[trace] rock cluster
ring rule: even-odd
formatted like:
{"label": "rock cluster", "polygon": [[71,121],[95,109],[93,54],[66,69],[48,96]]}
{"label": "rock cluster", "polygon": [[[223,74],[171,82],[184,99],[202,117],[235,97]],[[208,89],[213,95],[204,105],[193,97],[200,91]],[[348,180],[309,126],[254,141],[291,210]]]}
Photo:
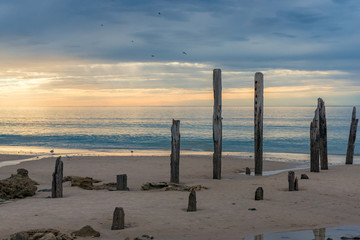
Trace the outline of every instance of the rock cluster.
{"label": "rock cluster", "polygon": [[10,236],[10,240],[59,240],[71,240],[76,239],[73,237],[62,233],[58,230],[54,229],[31,229],[33,230],[29,230],[16,233]]}
{"label": "rock cluster", "polygon": [[26,197],[35,195],[37,188],[35,185],[39,185],[36,182],[29,178],[27,169],[17,169],[17,174],[12,174],[9,178],[2,180],[0,180],[0,198],[6,200],[18,198],[24,198]]}
{"label": "rock cluster", "polygon": [[92,228],[91,226],[87,225],[83,227],[79,230],[71,233],[73,234],[71,235],[82,237],[100,237],[100,233]]}

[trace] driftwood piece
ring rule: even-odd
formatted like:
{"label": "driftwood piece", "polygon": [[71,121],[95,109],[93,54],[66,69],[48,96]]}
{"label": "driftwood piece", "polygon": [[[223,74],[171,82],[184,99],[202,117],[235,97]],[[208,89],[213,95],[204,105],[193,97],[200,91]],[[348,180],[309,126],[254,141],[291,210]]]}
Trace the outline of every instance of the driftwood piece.
{"label": "driftwood piece", "polygon": [[63,197],[63,190],[62,186],[63,178],[63,163],[61,159],[61,156],[59,156],[56,160],[55,166],[55,170],[53,174],[52,185],[52,198],[59,198]]}
{"label": "driftwood piece", "polygon": [[328,160],[327,141],[327,133],[326,114],[324,101],[320,98],[318,98],[319,120],[319,140],[320,156],[320,160],[321,170],[327,170],[328,168]]}
{"label": "driftwood piece", "polygon": [[197,205],[196,196],[196,192],[195,190],[191,190],[190,195],[189,193],[188,205],[187,212],[192,212],[197,211]]}
{"label": "driftwood piece", "polygon": [[127,186],[127,175],[125,174],[121,174],[116,176],[117,179],[116,190],[122,190],[127,191],[130,189]]}
{"label": "driftwood piece", "polygon": [[256,72],[255,75],[255,85],[254,108],[254,149],[255,169],[255,175],[262,175],[263,159],[263,74],[260,72]]}
{"label": "driftwood piece", "polygon": [[318,121],[319,115],[318,113],[319,111],[318,107],[315,111],[314,117],[310,125],[310,171],[313,172],[318,172],[320,171],[319,166],[319,129],[318,131],[319,125],[319,119]]}
{"label": "driftwood piece", "polygon": [[113,214],[113,221],[112,225],[111,230],[119,230],[124,229],[125,221],[125,216],[124,211],[122,207],[116,207]]}
{"label": "driftwood piece", "polygon": [[301,179],[309,179],[309,178],[307,174],[301,174]]}
{"label": "driftwood piece", "polygon": [[262,187],[258,187],[256,190],[255,195],[255,200],[263,200],[263,194],[264,192]]}
{"label": "driftwood piece", "polygon": [[288,185],[289,191],[294,191],[295,189],[294,190],[295,184],[295,172],[293,171],[289,171],[288,174]]}
{"label": "driftwood piece", "polygon": [[170,182],[175,183],[179,183],[179,171],[180,151],[180,120],[174,120],[173,118],[173,123],[171,129],[172,138],[171,147],[171,173]]}
{"label": "driftwood piece", "polygon": [[350,128],[349,136],[348,140],[348,144],[346,156],[346,164],[353,164],[353,160],[355,144],[357,128],[358,123],[358,119],[356,119],[356,108],[354,105],[352,113],[352,118]]}
{"label": "driftwood piece", "polygon": [[222,144],[222,86],[221,73],[221,69],[213,69],[213,86],[214,96],[213,119],[213,139],[214,143],[213,164],[213,179],[221,179],[221,166]]}

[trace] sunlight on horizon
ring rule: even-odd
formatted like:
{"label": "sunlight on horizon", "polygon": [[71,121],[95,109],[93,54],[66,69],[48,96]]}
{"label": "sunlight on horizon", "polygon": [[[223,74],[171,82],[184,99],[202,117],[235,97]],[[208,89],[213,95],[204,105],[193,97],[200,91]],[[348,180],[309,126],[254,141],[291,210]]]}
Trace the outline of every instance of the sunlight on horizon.
{"label": "sunlight on horizon", "polygon": [[[180,62],[124,62],[126,63],[102,64],[83,63],[73,64],[47,64],[42,67],[38,64],[31,66],[2,69],[0,76],[0,106],[20,107],[25,106],[212,106],[212,71],[214,67],[207,64]],[[340,71],[310,71],[283,69],[267,69],[263,71],[264,75],[265,89],[265,105],[294,105],[315,104],[317,97],[324,97],[327,102],[334,105],[350,104],[353,99],[358,97],[360,90],[360,86],[352,86],[350,80],[346,80],[348,73]],[[223,104],[234,106],[253,106],[253,79],[255,71],[228,71],[222,68],[223,94]],[[341,84],[337,79],[342,79]]]}

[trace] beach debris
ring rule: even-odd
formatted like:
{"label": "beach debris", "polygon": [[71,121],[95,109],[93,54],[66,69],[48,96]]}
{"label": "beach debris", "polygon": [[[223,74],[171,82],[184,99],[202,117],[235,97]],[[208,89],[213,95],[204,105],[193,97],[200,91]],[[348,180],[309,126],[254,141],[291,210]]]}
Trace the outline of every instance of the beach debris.
{"label": "beach debris", "polygon": [[349,236],[351,237],[345,236],[341,237],[342,240],[360,240],[360,235],[358,236]]}
{"label": "beach debris", "polygon": [[59,156],[56,160],[55,164],[55,168],[54,172],[52,176],[52,193],[51,197],[54,198],[62,198],[63,196],[63,189],[62,185],[63,181],[63,163],[61,159],[61,156]]}
{"label": "beach debris", "polygon": [[38,190],[38,192],[51,192],[53,190],[49,189],[42,189]]}
{"label": "beach debris", "polygon": [[251,175],[251,171],[249,167],[246,167],[246,175]]}
{"label": "beach debris", "polygon": [[263,74],[260,72],[256,72],[254,82],[255,80],[254,110],[254,139],[255,147],[254,145],[255,167],[255,175],[262,175],[263,161],[263,85],[264,87],[263,80]]}
{"label": "beach debris", "polygon": [[15,233],[10,236],[10,240],[72,240],[75,238],[73,237],[68,235],[60,232],[59,230],[53,229],[33,229],[29,230]]}
{"label": "beach debris", "polygon": [[71,186],[74,187],[76,186],[86,190],[101,190],[105,189],[112,190],[116,190],[116,183],[104,183],[101,185],[94,185],[94,183],[100,183],[101,181],[90,177],[70,176],[66,176],[63,178],[63,182],[71,181]]}
{"label": "beach debris", "polygon": [[222,88],[221,69],[213,69],[213,91],[214,95],[213,116],[213,140],[214,144],[213,163],[213,179],[221,179],[221,175],[222,145],[222,92]]}
{"label": "beach debris", "polygon": [[187,212],[193,212],[197,211],[197,206],[196,195],[196,191],[193,189],[192,189],[189,195],[188,204]]}
{"label": "beach debris", "polygon": [[9,200],[9,199],[22,198],[35,195],[37,188],[35,185],[38,185],[38,183],[29,178],[27,169],[17,169],[17,174],[12,174],[9,178],[2,180],[0,180],[0,199]]}
{"label": "beach debris", "polygon": [[252,211],[256,211],[256,208],[250,208],[247,210]]}
{"label": "beach debris", "polygon": [[116,207],[113,214],[113,221],[112,225],[111,230],[119,230],[124,229],[125,221],[125,215],[124,211],[122,207]]}
{"label": "beach debris", "polygon": [[199,191],[203,189],[209,189],[206,187],[201,185],[189,186],[184,185],[180,184],[171,183],[163,182],[153,183],[155,182],[148,182],[146,183],[145,183],[141,186],[142,190],[154,190],[158,189],[168,191],[190,191],[192,190]]}
{"label": "beach debris", "polygon": [[357,128],[358,123],[358,119],[356,119],[356,108],[354,105],[352,113],[352,118],[350,126],[350,130],[349,134],[347,151],[346,156],[346,164],[353,164],[353,160],[355,144]]}
{"label": "beach debris", "polygon": [[301,179],[309,179],[309,178],[307,174],[301,174]]}
{"label": "beach debris", "polygon": [[170,182],[179,184],[179,171],[180,151],[180,120],[177,120],[173,119],[173,121],[171,129],[171,154],[170,156],[171,160],[170,167],[171,165],[170,174]]}
{"label": "beach debris", "polygon": [[116,190],[122,190],[129,191],[129,188],[127,186],[127,175],[125,174],[119,174],[121,175],[117,175],[116,178],[117,179]]}
{"label": "beach debris", "polygon": [[97,231],[93,229],[90,225],[85,225],[87,226],[82,227],[80,230],[72,232],[72,235],[82,237],[100,237],[100,232]]}
{"label": "beach debris", "polygon": [[262,187],[258,187],[256,190],[255,195],[255,200],[263,200],[263,194],[264,192]]}
{"label": "beach debris", "polygon": [[288,174],[288,185],[289,191],[298,191],[298,181],[296,177],[295,179],[295,172],[293,171],[289,171]]}
{"label": "beach debris", "polygon": [[150,235],[144,235],[134,238],[134,240],[150,240],[154,239],[154,237]]}

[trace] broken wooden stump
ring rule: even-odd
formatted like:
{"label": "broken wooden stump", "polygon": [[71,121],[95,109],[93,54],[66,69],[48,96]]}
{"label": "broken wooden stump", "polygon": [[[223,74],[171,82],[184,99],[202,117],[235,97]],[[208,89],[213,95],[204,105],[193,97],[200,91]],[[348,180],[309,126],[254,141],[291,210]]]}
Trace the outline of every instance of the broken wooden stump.
{"label": "broken wooden stump", "polygon": [[222,144],[222,90],[221,73],[221,69],[213,69],[213,86],[214,96],[213,119],[213,140],[214,144],[213,163],[213,179],[221,179],[221,166]]}
{"label": "broken wooden stump", "polygon": [[124,229],[125,221],[125,216],[124,211],[122,207],[116,207],[113,214],[113,221],[112,225],[111,230],[119,230]]}
{"label": "broken wooden stump", "polygon": [[255,195],[255,200],[263,200],[263,194],[264,192],[262,187],[258,187],[256,190]]}
{"label": "broken wooden stump", "polygon": [[193,212],[197,211],[197,205],[196,196],[196,192],[195,190],[191,190],[190,195],[189,193],[188,206],[187,212]]}
{"label": "broken wooden stump", "polygon": [[327,133],[326,114],[324,101],[320,98],[318,98],[318,106],[319,112],[318,110],[319,118],[319,140],[320,160],[321,170],[327,170],[328,168],[328,160],[327,141]]}
{"label": "broken wooden stump", "polygon": [[260,72],[256,72],[255,75],[255,83],[254,110],[254,149],[255,169],[255,175],[262,175],[263,159],[263,74]]}
{"label": "broken wooden stump", "polygon": [[294,191],[295,181],[295,172],[293,171],[289,171],[288,174],[288,185],[289,191]]}
{"label": "broken wooden stump", "polygon": [[298,179],[296,176],[294,183],[294,191],[298,191]]}
{"label": "broken wooden stump", "polygon": [[117,180],[116,186],[116,190],[120,190],[127,191],[130,189],[127,186],[127,175],[125,174],[121,174],[116,176]]}
{"label": "broken wooden stump", "polygon": [[56,160],[55,166],[55,170],[52,176],[53,176],[52,183],[52,198],[59,198],[63,197],[63,190],[62,186],[63,178],[63,163],[61,159],[61,156],[59,156]]}
{"label": "broken wooden stump", "polygon": [[354,105],[352,113],[352,118],[350,128],[349,136],[348,140],[348,144],[346,156],[346,164],[353,164],[353,160],[355,144],[357,128],[358,123],[358,119],[356,119],[356,108]]}
{"label": "broken wooden stump", "polygon": [[180,120],[174,120],[173,118],[173,121],[171,129],[172,138],[171,145],[171,173],[170,182],[175,183],[179,183],[179,170],[180,150]]}
{"label": "broken wooden stump", "polygon": [[249,167],[246,167],[246,175],[251,175],[251,171]]}

